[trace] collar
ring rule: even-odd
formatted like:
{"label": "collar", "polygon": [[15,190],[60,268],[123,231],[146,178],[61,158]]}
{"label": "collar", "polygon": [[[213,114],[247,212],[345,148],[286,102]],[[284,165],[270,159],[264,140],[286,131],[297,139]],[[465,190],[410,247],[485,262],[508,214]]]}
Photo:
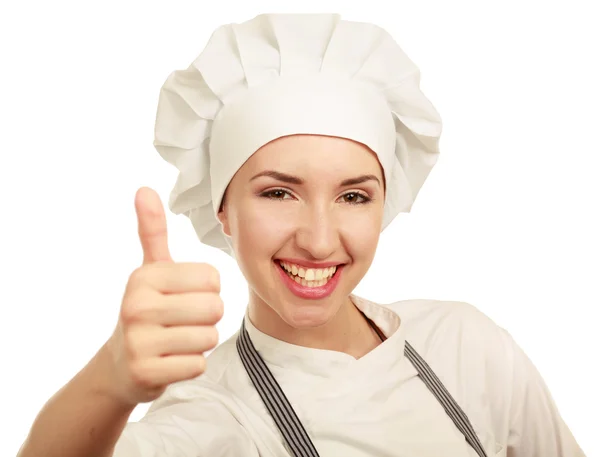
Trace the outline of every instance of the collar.
{"label": "collar", "polygon": [[341,376],[355,379],[366,376],[371,378],[379,372],[387,372],[395,364],[404,360],[405,328],[401,324],[401,317],[390,308],[367,300],[354,295],[350,295],[352,303],[379,327],[387,339],[366,355],[357,360],[351,355],[337,351],[309,348],[288,343],[274,338],[258,330],[250,320],[248,307],[245,314],[245,326],[255,348],[265,362],[269,365],[272,370],[298,371],[320,377],[333,379]]}

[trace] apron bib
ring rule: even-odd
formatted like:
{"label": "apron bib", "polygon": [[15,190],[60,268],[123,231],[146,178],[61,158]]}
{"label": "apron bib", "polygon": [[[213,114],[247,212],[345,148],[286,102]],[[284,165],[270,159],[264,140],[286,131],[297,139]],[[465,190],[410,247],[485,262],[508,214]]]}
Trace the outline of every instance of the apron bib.
{"label": "apron bib", "polygon": [[[320,457],[315,447],[284,393],[267,366],[256,350],[245,327],[244,318],[236,343],[238,353],[247,373],[268,411],[281,433],[293,457]],[[419,376],[440,403],[470,445],[477,453],[479,457],[488,457],[468,418],[429,366],[410,344],[406,340],[404,354],[417,370]],[[367,318],[368,322],[377,332],[383,340],[385,339],[380,330]]]}

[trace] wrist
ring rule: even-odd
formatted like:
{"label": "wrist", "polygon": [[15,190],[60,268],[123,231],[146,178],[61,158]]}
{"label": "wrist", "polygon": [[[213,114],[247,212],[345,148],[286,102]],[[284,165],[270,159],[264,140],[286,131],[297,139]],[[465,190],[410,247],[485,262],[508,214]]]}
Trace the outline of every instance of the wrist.
{"label": "wrist", "polygon": [[100,349],[86,367],[84,375],[89,379],[88,385],[91,387],[92,394],[103,398],[110,402],[113,406],[124,413],[131,413],[138,404],[128,401],[119,390],[116,368],[115,357],[112,347],[112,336]]}

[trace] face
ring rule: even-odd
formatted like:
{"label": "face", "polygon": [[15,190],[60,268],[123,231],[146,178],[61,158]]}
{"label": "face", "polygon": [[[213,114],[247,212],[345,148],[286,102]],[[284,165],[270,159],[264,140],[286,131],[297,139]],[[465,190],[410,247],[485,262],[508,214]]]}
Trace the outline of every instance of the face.
{"label": "face", "polygon": [[250,305],[296,329],[321,326],[333,318],[366,273],[374,257],[381,230],[385,195],[383,174],[375,154],[364,145],[341,138],[311,135],[294,135],[277,139],[258,150],[237,172],[228,187],[224,204],[219,216],[224,231],[231,239],[237,261],[250,287]]}

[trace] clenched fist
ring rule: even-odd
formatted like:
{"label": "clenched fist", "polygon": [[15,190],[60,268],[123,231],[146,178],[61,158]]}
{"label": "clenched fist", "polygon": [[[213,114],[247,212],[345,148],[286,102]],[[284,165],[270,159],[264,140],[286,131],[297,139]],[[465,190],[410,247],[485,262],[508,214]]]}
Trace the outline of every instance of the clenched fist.
{"label": "clenched fist", "polygon": [[198,263],[174,263],[170,256],[167,240],[166,216],[159,196],[150,188],[140,188],[136,194],[135,206],[138,219],[139,237],[143,251],[143,264],[130,275],[125,292],[116,329],[107,344],[113,369],[110,375],[110,391],[121,401],[129,405],[152,401],[159,397],[169,384],[197,377],[205,371],[205,360],[203,353],[218,345],[218,333],[215,326],[223,316],[224,307],[220,295],[220,279],[218,271],[210,265]]}

